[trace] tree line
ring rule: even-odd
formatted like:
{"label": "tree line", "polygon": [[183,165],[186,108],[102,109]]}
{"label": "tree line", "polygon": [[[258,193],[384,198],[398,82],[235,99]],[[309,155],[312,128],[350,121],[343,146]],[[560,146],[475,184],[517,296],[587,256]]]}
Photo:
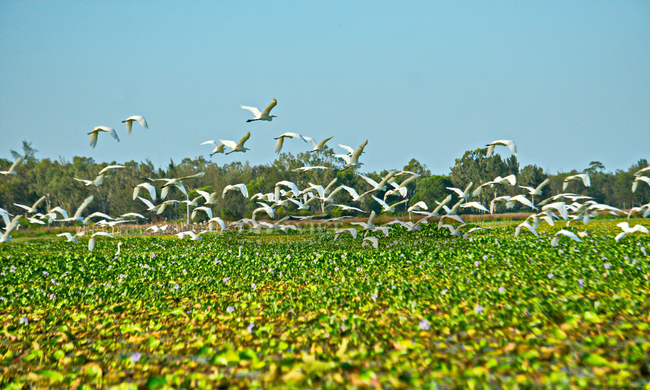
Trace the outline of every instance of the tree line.
{"label": "tree line", "polygon": [[[234,191],[228,192],[223,199],[220,193],[227,184],[246,183],[249,194],[274,192],[276,183],[282,180],[293,181],[300,190],[314,184],[325,186],[337,179],[334,188],[342,184],[355,188],[360,194],[372,187],[355,172],[342,169],[343,165],[331,149],[310,153],[283,153],[270,164],[252,166],[247,163],[236,162],[220,165],[201,156],[176,163],[172,160],[166,167],[157,167],[148,159],[143,162],[130,161],[121,163],[127,169],[119,169],[109,175],[100,186],[87,186],[73,178],[93,180],[101,169],[118,162],[100,163],[88,157],[74,157],[71,161],[61,158],[57,160],[36,158],[38,151],[24,140],[22,153],[11,150],[14,159],[22,155],[24,162],[16,168],[16,175],[1,175],[0,180],[0,207],[12,213],[23,212],[12,203],[31,205],[42,196],[46,196],[46,209],[60,206],[71,213],[91,194],[95,198],[87,209],[87,213],[99,211],[115,217],[128,212],[137,212],[154,221],[169,221],[184,220],[186,213],[185,204],[168,207],[159,215],[148,212],[143,202],[133,199],[133,190],[136,185],[153,179],[181,177],[205,171],[204,176],[183,182],[191,200],[198,195],[197,190],[219,193],[217,204],[212,207],[214,215],[229,221],[251,216],[258,205]],[[620,208],[626,208],[650,202],[650,187],[641,185],[634,194],[631,189],[635,171],[649,165],[644,158],[626,170],[607,171],[601,162],[593,161],[586,169],[552,174],[535,165],[520,167],[515,155],[504,159],[500,155],[486,156],[487,148],[464,152],[463,156],[457,159],[447,175],[432,175],[427,166],[413,159],[400,170],[418,173],[418,177],[407,185],[409,201],[398,208],[398,213],[404,213],[410,205],[423,200],[431,209],[451,192],[445,187],[463,188],[472,181],[475,187],[498,176],[516,175],[518,185],[535,187],[547,178],[551,181],[544,189],[542,199],[552,195],[567,192],[590,196],[597,202]],[[276,215],[301,214],[305,215],[326,212],[331,216],[356,215],[337,208],[313,202],[309,210],[298,211],[296,205],[289,203],[276,210]],[[521,194],[525,192],[516,186],[497,185],[482,192],[476,200],[486,205],[496,196]],[[590,173],[591,187],[584,187],[581,182],[571,182],[566,191],[562,190],[563,179],[569,175],[583,172]],[[382,207],[368,195],[359,203],[354,201],[353,206],[378,212]],[[349,204],[350,197],[344,190],[334,196],[334,204]],[[316,170],[300,173],[292,170],[304,166],[325,166],[331,169]],[[385,170],[380,172],[362,173],[378,182],[389,172]],[[186,200],[186,196],[174,187],[167,199]],[[0,158],[0,169],[7,169],[14,161]],[[387,198],[388,204],[402,199],[398,193]],[[400,182],[409,176],[404,174],[395,180]],[[383,199],[385,190],[374,194]],[[497,212],[505,211],[505,206],[500,205]],[[160,189],[159,182],[151,182]],[[205,219],[202,214],[197,220]]]}

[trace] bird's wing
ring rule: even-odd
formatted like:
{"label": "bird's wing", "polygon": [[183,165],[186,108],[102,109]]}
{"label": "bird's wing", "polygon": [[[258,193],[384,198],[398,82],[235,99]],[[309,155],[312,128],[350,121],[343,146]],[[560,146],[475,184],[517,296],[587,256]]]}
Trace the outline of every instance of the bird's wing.
{"label": "bird's wing", "polygon": [[245,143],[250,137],[250,132],[247,133],[247,134],[240,139],[236,145],[236,149],[237,148],[243,147],[243,146]]}
{"label": "bird's wing", "polygon": [[318,143],[319,144],[314,146],[318,149],[319,149],[323,147],[328,141],[334,137],[335,136],[332,136],[325,139],[324,139]]}
{"label": "bird's wing", "polygon": [[10,167],[8,171],[9,172],[13,172],[19,164],[23,161],[23,157],[21,156],[19,156]]}
{"label": "bird's wing", "polygon": [[132,118],[138,121],[138,122],[144,129],[148,129],[148,125],[144,117],[142,116],[137,115],[130,118]]}
{"label": "bird's wing", "polygon": [[99,236],[103,236],[112,238],[116,238],[109,233],[100,231],[99,232],[95,232],[91,237]]}
{"label": "bird's wing", "polygon": [[177,179],[178,181],[183,180],[195,178],[199,178],[205,175],[205,172],[200,172],[198,173],[193,175],[187,176],[182,177]]}
{"label": "bird's wing", "polygon": [[457,188],[451,187],[446,187],[447,189],[452,191],[459,195],[459,196],[463,196],[463,191]]}
{"label": "bird's wing", "polygon": [[101,170],[98,175],[100,175],[111,169],[123,168],[127,168],[125,166],[117,165],[109,165]]}
{"label": "bird's wing", "polygon": [[258,108],[240,105],[241,108],[244,109],[248,110],[254,114],[256,118],[260,118],[262,115]]}
{"label": "bird's wing", "polygon": [[351,147],[346,145],[338,144],[338,146],[346,150],[350,154],[354,153],[354,149]]}
{"label": "bird's wing", "polygon": [[107,128],[107,130],[106,131],[115,139],[119,142],[120,141],[118,136],[116,132],[113,128]]}
{"label": "bird's wing", "polygon": [[536,191],[540,191],[543,187],[550,183],[550,178],[546,178],[541,184],[537,186]]}
{"label": "bird's wing", "polygon": [[96,146],[98,138],[98,133],[96,132],[92,132],[88,134],[90,135],[89,139],[89,144],[93,149]]}
{"label": "bird's wing", "polygon": [[237,147],[237,143],[233,141],[227,140],[220,140],[222,139],[218,140],[223,144],[232,149],[234,149]]}
{"label": "bird's wing", "polygon": [[365,180],[367,182],[374,188],[376,188],[378,187],[378,183],[374,180],[373,179],[361,174],[358,175]]}
{"label": "bird's wing", "polygon": [[261,116],[268,116],[273,108],[277,105],[277,100],[274,98],[273,98],[271,103],[265,108],[261,114]]}
{"label": "bird's wing", "polygon": [[132,131],[132,120],[129,120],[132,118],[130,118],[124,121],[126,124],[127,134],[129,134],[130,135]]}
{"label": "bird's wing", "polygon": [[336,158],[338,158],[343,159],[348,165],[351,161],[351,159],[349,155],[345,154],[337,154],[333,156]]}
{"label": "bird's wing", "polygon": [[281,152],[283,146],[284,140],[284,138],[285,137],[281,136],[277,138],[276,144],[274,150],[275,153],[278,154]]}
{"label": "bird's wing", "polygon": [[86,185],[89,185],[93,183],[93,182],[94,181],[81,179],[75,178],[72,179],[82,182]]}

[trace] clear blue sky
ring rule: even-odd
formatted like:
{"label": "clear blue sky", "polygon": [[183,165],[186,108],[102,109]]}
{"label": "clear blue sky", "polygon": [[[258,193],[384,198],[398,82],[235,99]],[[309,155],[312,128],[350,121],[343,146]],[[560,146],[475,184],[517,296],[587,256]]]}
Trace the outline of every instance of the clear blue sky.
{"label": "clear blue sky", "polygon": [[[334,135],[329,144],[338,151],[337,142],[355,147],[368,138],[363,171],[399,168],[415,157],[436,173],[446,173],[462,153],[497,139],[513,139],[518,145],[520,165],[535,164],[551,171],[586,168],[590,161],[599,160],[610,170],[629,167],[640,158],[650,159],[650,1],[638,1],[368,2],[316,2],[28,1],[0,1],[0,156],[10,158],[9,149],[20,150],[22,140],[32,141],[39,158],[87,156],[103,162],[151,159],[158,166],[209,153],[209,147],[199,143],[211,139],[237,140],[250,130],[249,153],[216,156],[212,159],[220,164],[237,161],[268,165],[275,159],[273,138],[289,130],[320,139]],[[239,104],[265,107],[274,96],[279,102],[273,113],[279,116],[272,122],[245,123],[250,116]],[[89,148],[87,132],[99,124],[115,128],[121,139],[120,144],[102,133],[95,149]],[[134,114],[145,115],[151,129],[135,128],[129,137],[121,121]],[[287,139],[284,150],[296,153],[308,149],[306,144]],[[510,151],[500,147],[499,153],[509,157]]]}

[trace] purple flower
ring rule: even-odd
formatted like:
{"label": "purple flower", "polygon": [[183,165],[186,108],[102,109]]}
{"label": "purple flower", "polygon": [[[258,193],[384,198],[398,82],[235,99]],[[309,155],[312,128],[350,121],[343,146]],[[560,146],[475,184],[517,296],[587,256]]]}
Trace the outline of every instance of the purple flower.
{"label": "purple flower", "polygon": [[554,276],[554,274],[550,273],[546,276],[550,279],[552,279]]}
{"label": "purple flower", "polygon": [[28,324],[28,320],[27,317],[23,317],[19,320],[19,324],[26,324],[24,325]]}
{"label": "purple flower", "polygon": [[505,287],[501,286],[501,288],[500,286],[498,290],[500,293],[504,293],[506,291]]}
{"label": "purple flower", "polygon": [[378,296],[375,294],[371,294],[371,299],[372,297],[373,301],[377,301],[376,300]]}
{"label": "purple flower", "polygon": [[51,294],[48,296],[50,300],[54,300],[56,297],[56,295],[52,293],[53,294]]}
{"label": "purple flower", "polygon": [[233,313],[235,310],[234,306],[229,306],[227,309],[227,313]]}
{"label": "purple flower", "polygon": [[179,288],[179,284],[176,284],[173,288],[173,289],[178,290],[179,290],[180,286]]}
{"label": "purple flower", "polygon": [[274,272],[274,271],[271,267],[268,271],[268,273],[269,273],[273,274]]}
{"label": "purple flower", "polygon": [[49,274],[49,272],[45,271],[43,271],[43,274],[46,276],[50,275]]}
{"label": "purple flower", "polygon": [[252,334],[253,326],[254,328],[254,324],[252,321],[247,328],[248,333]]}
{"label": "purple flower", "polygon": [[334,271],[337,272],[339,269],[339,267],[335,267]]}
{"label": "purple flower", "polygon": [[484,307],[477,303],[477,304],[474,309],[475,314],[478,314],[483,312],[484,311]]}
{"label": "purple flower", "polygon": [[480,261],[475,261],[474,264],[477,268],[478,267],[480,263],[478,262]]}
{"label": "purple flower", "polygon": [[132,354],[129,359],[134,363],[138,363],[142,356],[142,354],[138,352],[137,352],[136,352]]}
{"label": "purple flower", "polygon": [[362,268],[361,267],[357,267],[356,270],[358,272],[362,272]]}
{"label": "purple flower", "polygon": [[444,295],[446,295],[448,291],[448,289],[444,289],[440,292]]}
{"label": "purple flower", "polygon": [[251,285],[252,290],[255,290],[257,286],[256,285],[255,283],[252,283],[252,287]]}
{"label": "purple flower", "polygon": [[580,288],[582,288],[584,283],[584,279],[578,279],[579,284]]}
{"label": "purple flower", "polygon": [[609,270],[611,267],[611,265],[607,263],[605,265],[604,263],[604,268]]}
{"label": "purple flower", "polygon": [[483,258],[483,260],[487,260],[488,259],[487,255],[485,255],[481,258]]}
{"label": "purple flower", "polygon": [[426,319],[422,319],[419,323],[419,329],[422,330],[429,330],[430,328],[430,324]]}
{"label": "purple flower", "polygon": [[224,279],[224,283],[228,283],[229,281],[229,277],[225,277]]}

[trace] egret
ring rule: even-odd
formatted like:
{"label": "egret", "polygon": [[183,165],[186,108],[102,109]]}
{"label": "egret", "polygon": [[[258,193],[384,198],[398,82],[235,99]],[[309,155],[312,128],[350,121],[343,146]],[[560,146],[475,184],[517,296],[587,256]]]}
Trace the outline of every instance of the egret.
{"label": "egret", "polygon": [[132,212],[128,213],[126,213],[121,215],[120,217],[123,218],[132,217],[144,219],[148,219],[147,218],[140,214]]}
{"label": "egret", "polygon": [[487,152],[486,157],[490,157],[492,154],[494,150],[495,146],[499,145],[501,146],[505,146],[509,148],[515,157],[517,156],[517,151],[515,143],[511,140],[498,140],[490,143],[486,145],[488,148]]}
{"label": "egret", "polygon": [[347,228],[345,229],[340,229],[336,231],[335,230],[335,235],[334,240],[336,240],[340,234],[348,233],[349,234],[354,238],[356,239],[357,235],[357,230],[354,228]]}
{"label": "egret", "polygon": [[291,170],[294,172],[298,172],[303,173],[311,170],[320,169],[330,169],[329,167],[323,166],[313,166],[309,167],[305,166],[306,167],[301,167],[294,169]]}
{"label": "egret", "polygon": [[134,187],[133,196],[133,200],[135,200],[138,196],[140,189],[144,188],[145,189],[149,192],[151,199],[155,201],[156,199],[156,187],[148,183],[140,183]]}
{"label": "egret", "polygon": [[349,187],[345,185],[341,185],[334,190],[329,194],[327,198],[323,199],[321,199],[325,202],[329,201],[333,196],[341,190],[345,190],[352,197],[352,201],[359,201],[363,199],[363,197],[359,196],[355,189],[351,187]]}
{"label": "egret", "polygon": [[563,192],[567,187],[570,181],[578,180],[582,180],[582,181],[586,188],[590,186],[590,179],[588,174],[586,173],[582,173],[584,174],[578,174],[569,176],[564,179],[563,186]]}
{"label": "egret", "polygon": [[220,140],[220,143],[221,142],[231,149],[229,152],[225,153],[226,155],[230,154],[234,152],[241,152],[245,153],[249,149],[245,147],[244,146],[245,142],[250,138],[250,132],[249,132],[236,143],[234,141],[224,140]]}
{"label": "egret", "polygon": [[363,210],[355,207],[345,205],[337,204],[332,204],[328,207],[340,208],[344,211],[351,211],[364,212]]}
{"label": "egret", "polygon": [[97,187],[97,186],[101,185],[106,177],[110,177],[110,175],[100,174],[93,180],[89,180],[79,179],[75,177],[73,179],[77,181],[83,182],[86,187],[93,185]]}
{"label": "egret", "polygon": [[96,242],[95,237],[98,236],[103,236],[112,238],[116,238],[115,237],[108,233],[104,232],[95,232],[91,237],[88,244],[88,250],[92,252],[95,247]]}
{"label": "egret", "polygon": [[394,188],[384,193],[384,199],[393,194],[397,192],[404,198],[407,196],[407,189],[406,185],[420,176],[418,175],[413,175],[398,184],[392,179],[388,182]]}
{"label": "egret", "polygon": [[309,142],[313,147],[313,149],[309,151],[310,153],[318,151],[325,150],[325,145],[329,140],[333,138],[333,136],[332,136],[328,138],[324,139],[318,143],[312,138],[311,137],[303,136],[302,138],[307,142]]}
{"label": "egret", "polygon": [[550,179],[548,178],[547,178],[540,184],[535,188],[530,187],[526,186],[522,186],[520,185],[519,187],[524,189],[528,191],[530,196],[542,195],[542,191],[543,187],[544,187],[550,183]]}
{"label": "egret", "polygon": [[512,197],[507,201],[506,202],[506,206],[511,206],[508,208],[512,208],[514,206],[515,202],[518,202],[524,205],[533,209],[537,209],[532,203],[531,201],[527,199],[524,195],[517,195]]}
{"label": "egret", "polygon": [[92,195],[88,197],[87,197],[78,208],[73,216],[74,217],[62,219],[62,221],[68,222],[73,221],[83,221],[83,219],[81,215],[87,206],[93,201],[94,197]]}
{"label": "egret", "polygon": [[295,183],[292,182],[287,180],[282,180],[284,181],[277,182],[275,188],[276,186],[276,192],[279,186],[285,186],[289,188],[296,198],[300,196],[300,192],[298,188]]}
{"label": "egret", "polygon": [[209,193],[205,191],[201,190],[196,190],[197,193],[202,196],[205,200],[205,204],[214,204],[216,203],[216,199],[218,196],[218,192]]}
{"label": "egret", "polygon": [[381,199],[378,198],[373,195],[371,195],[372,198],[379,203],[382,207],[383,208],[382,213],[392,213],[395,209],[395,207],[408,201],[407,199],[400,201],[391,205],[389,205]]}
{"label": "egret", "polygon": [[650,166],[643,168],[639,170],[634,173],[634,176],[638,176],[645,172],[650,171]]}
{"label": "egret", "polygon": [[372,190],[368,191],[361,195],[363,198],[363,196],[372,192],[378,191],[385,190],[388,182],[395,174],[397,170],[392,170],[378,183],[374,180],[366,176],[360,174],[358,175],[373,187]]}
{"label": "egret", "polygon": [[534,234],[537,237],[539,237],[535,227],[531,226],[528,222],[525,221],[521,223],[515,228],[515,232],[514,236],[517,237],[520,233],[522,228],[524,228],[524,227]]}
{"label": "egret", "polygon": [[358,160],[369,140],[365,140],[362,144],[352,151],[351,155],[335,155],[333,156],[342,159],[346,162],[343,169],[354,168],[359,168],[362,164],[358,162]]}
{"label": "egret", "polygon": [[79,232],[74,235],[68,232],[60,233],[62,234],[57,234],[57,237],[62,237],[62,236],[66,237],[67,242],[78,243],[80,243],[79,242],[78,238],[84,235],[84,234],[83,230],[82,232]]}
{"label": "egret", "polygon": [[187,179],[198,178],[204,176],[205,172],[199,172],[199,173],[192,175],[182,177],[178,178],[170,178],[172,179],[165,178],[155,179],[149,178],[149,180],[154,181],[163,181],[167,182],[163,185],[163,187],[161,195],[161,199],[165,199],[169,191],[169,189],[172,185],[177,187],[182,192],[187,196],[187,192],[184,187],[182,181]]}
{"label": "egret", "polygon": [[96,146],[98,138],[98,133],[101,132],[106,132],[119,142],[120,141],[118,136],[114,129],[106,126],[98,126],[93,129],[88,135],[90,135],[89,142],[90,145],[93,149]]}
{"label": "egret", "polygon": [[112,172],[115,172],[115,169],[126,168],[125,166],[119,165],[109,165],[100,170],[99,175],[100,175],[104,174],[110,170],[112,170]]}
{"label": "egret", "polygon": [[148,125],[144,117],[139,115],[135,115],[130,117],[123,121],[122,122],[122,123],[126,123],[127,130],[127,134],[131,134],[132,129],[132,125],[134,121],[137,121],[144,129],[148,129]]}
{"label": "egret", "polygon": [[555,247],[556,246],[558,246],[560,237],[565,236],[579,242],[582,242],[578,236],[574,233],[573,232],[562,229],[556,233],[554,237],[551,241],[551,245]]}
{"label": "egret", "polygon": [[354,225],[358,225],[363,227],[364,229],[362,230],[374,230],[375,226],[373,225],[373,221],[376,216],[375,212],[373,211],[372,211],[367,221],[368,222],[352,222],[349,224]]}
{"label": "egret", "polygon": [[23,160],[23,157],[18,157],[10,167],[7,171],[0,171],[0,174],[9,175],[17,175],[17,174],[15,170],[19,164],[21,164]]}
{"label": "egret", "polygon": [[213,218],[212,210],[210,208],[203,206],[199,206],[201,207],[196,207],[193,211],[191,215],[191,220],[195,219],[196,216],[198,211],[202,211],[205,212],[209,220]]}
{"label": "egret", "polygon": [[257,208],[253,211],[252,218],[254,220],[257,213],[257,212],[261,211],[266,212],[268,216],[272,219],[274,218],[274,208],[265,203],[261,202],[255,202],[261,206],[262,207]]}
{"label": "egret", "polygon": [[222,194],[222,198],[225,198],[225,194],[230,190],[237,190],[241,192],[244,197],[248,198],[248,191],[246,185],[242,183],[239,184],[229,185],[228,185],[224,188]]}
{"label": "egret", "polygon": [[454,187],[446,187],[447,189],[452,191],[456,193],[460,198],[468,199],[470,196],[470,192],[469,192],[474,182],[470,182],[467,186],[464,191]]}
{"label": "egret", "polygon": [[240,105],[241,108],[248,110],[254,114],[256,118],[247,120],[249,122],[261,120],[268,121],[273,121],[271,120],[277,116],[273,115],[270,115],[271,110],[277,105],[277,99],[273,98],[271,103],[264,109],[261,113],[258,108]]}
{"label": "egret", "polygon": [[209,224],[209,228],[210,232],[213,228],[215,222],[220,226],[222,231],[225,231],[226,229],[225,223],[224,222],[221,218],[217,217],[213,217],[208,220]]}
{"label": "egret", "polygon": [[489,211],[486,207],[481,204],[477,202],[467,202],[460,205],[461,208],[465,208],[472,207],[482,211],[489,212]]}
{"label": "egret", "polygon": [[407,209],[408,212],[424,210],[428,210],[428,208],[427,204],[423,201],[420,201],[411,206]]}
{"label": "egret", "polygon": [[460,231],[462,227],[467,226],[464,224],[462,224],[456,227],[452,225],[446,224],[440,224],[439,222],[438,229],[444,228],[448,228],[451,236],[455,236],[456,237],[460,236]]}
{"label": "egret", "polygon": [[211,145],[213,149],[211,154],[210,155],[211,158],[214,154],[223,153],[226,151],[224,149],[226,145],[224,143],[218,144],[213,140],[210,140],[205,142],[201,143],[201,145],[205,145],[207,144]]}
{"label": "egret", "polygon": [[365,247],[366,245],[367,244],[371,244],[376,250],[378,247],[378,239],[375,237],[365,237],[362,242],[362,247]]}
{"label": "egret", "polygon": [[10,234],[20,226],[19,220],[24,216],[20,215],[16,215],[5,228],[5,232],[3,234],[0,238],[0,243],[5,242],[11,242],[11,238]]}
{"label": "egret", "polygon": [[616,225],[616,226],[620,228],[621,228],[622,232],[618,234],[615,238],[616,242],[618,242],[628,234],[638,232],[645,233],[649,233],[649,231],[645,226],[638,224],[631,228],[630,227],[628,222],[622,222]]}
{"label": "egret", "polygon": [[26,210],[28,214],[29,213],[35,213],[39,205],[48,197],[44,196],[43,196],[37,200],[30,208],[30,206],[26,206],[21,204],[13,203],[13,205],[21,208]]}
{"label": "egret", "polygon": [[297,133],[287,132],[274,139],[277,140],[274,150],[277,155],[281,152],[285,138],[295,138],[302,139],[306,142],[301,135]]}
{"label": "egret", "polygon": [[644,182],[648,184],[650,187],[650,177],[644,176],[638,176],[633,180],[632,191],[633,193],[636,192],[637,187],[640,182]]}
{"label": "egret", "polygon": [[182,240],[183,239],[187,237],[191,237],[191,241],[197,241],[202,242],[202,235],[208,232],[209,231],[203,231],[197,234],[192,231],[184,231],[186,232],[181,232],[176,234],[177,237]]}

